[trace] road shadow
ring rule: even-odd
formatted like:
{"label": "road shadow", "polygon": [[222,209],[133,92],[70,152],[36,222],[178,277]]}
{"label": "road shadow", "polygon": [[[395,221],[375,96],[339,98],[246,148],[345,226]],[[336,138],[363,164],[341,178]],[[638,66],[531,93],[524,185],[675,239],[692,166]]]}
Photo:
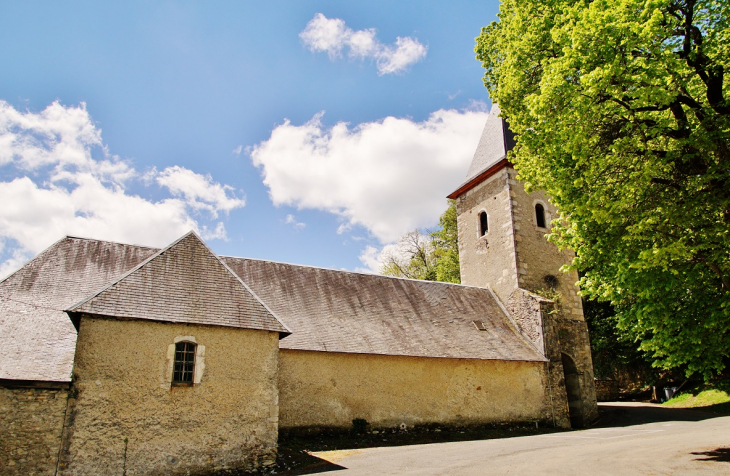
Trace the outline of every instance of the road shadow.
{"label": "road shadow", "polygon": [[706,456],[703,458],[695,458],[696,461],[703,461],[726,462],[730,462],[730,448],[718,448],[713,450],[704,452],[692,452],[691,455],[702,456]]}
{"label": "road shadow", "polygon": [[[516,437],[568,431],[547,426],[507,425],[496,427],[491,425],[479,426],[449,427],[442,424],[409,429],[405,431],[397,429],[389,429],[354,433],[346,431],[320,431],[310,434],[303,434],[281,431],[279,437],[279,454],[275,466],[258,473],[236,473],[248,474],[305,475],[332,472],[347,468],[318,457],[311,453],[326,451],[345,451],[387,446],[401,446]],[[699,421],[724,416],[707,410],[669,408],[656,404],[618,402],[599,403],[599,419],[592,424],[591,428],[625,427],[650,423],[676,421]],[[703,453],[692,453],[709,461],[726,461],[730,454],[730,449],[725,447]]]}
{"label": "road shadow", "polygon": [[701,409],[690,409],[666,407],[658,404],[641,404],[633,405],[622,403],[598,403],[599,417],[590,427],[595,428],[622,427],[651,423],[675,421],[701,421],[714,418],[722,417],[724,412],[713,412],[713,407],[705,407]]}
{"label": "road shadow", "polygon": [[347,469],[318,457],[311,453],[327,451],[355,451],[359,449],[390,446],[404,446],[439,443],[480,440],[553,433],[564,430],[532,424],[526,425],[480,425],[462,426],[430,425],[404,430],[396,428],[374,430],[362,432],[323,430],[308,434],[301,434],[297,432],[281,431],[279,437],[279,453],[275,467],[267,469],[264,474],[293,475],[307,475]]}
{"label": "road shadow", "polygon": [[347,468],[318,457],[304,450],[296,450],[285,447],[279,449],[276,461],[274,465],[260,468],[256,470],[220,470],[203,473],[199,476],[252,476],[277,475],[297,476],[323,473],[341,470]]}

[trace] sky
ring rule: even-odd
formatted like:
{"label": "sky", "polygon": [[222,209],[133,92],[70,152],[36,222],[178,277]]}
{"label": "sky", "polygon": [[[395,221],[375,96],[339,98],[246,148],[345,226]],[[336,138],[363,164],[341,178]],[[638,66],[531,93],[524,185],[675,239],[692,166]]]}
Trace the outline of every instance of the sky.
{"label": "sky", "polygon": [[377,272],[384,253],[407,231],[434,229],[447,205],[446,196],[463,182],[491,104],[482,82],[483,71],[472,50],[481,28],[497,18],[498,1],[294,1],[242,2],[238,1],[16,2],[0,1],[0,230],[0,277],[5,276],[66,235],[162,247],[194,229],[216,253],[339,269]]}

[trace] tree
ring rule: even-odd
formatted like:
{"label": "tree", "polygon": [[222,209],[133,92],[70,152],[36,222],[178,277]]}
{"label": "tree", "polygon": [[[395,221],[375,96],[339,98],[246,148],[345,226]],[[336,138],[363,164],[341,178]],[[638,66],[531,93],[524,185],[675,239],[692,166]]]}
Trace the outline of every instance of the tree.
{"label": "tree", "polygon": [[618,327],[634,336],[660,367],[674,368],[686,365],[687,374],[700,373],[707,379],[724,368],[730,354],[730,131],[729,78],[724,74],[730,62],[729,2],[722,0],[503,0],[498,20],[483,29],[475,50],[486,71],[484,81],[492,99],[499,103],[518,139],[511,158],[528,189],[544,189],[561,211],[550,238],[560,246],[572,248],[577,254],[572,266],[583,272],[581,287],[587,297],[610,301],[618,312]]}
{"label": "tree", "polygon": [[381,272],[386,275],[433,281],[460,283],[460,272],[458,254],[457,218],[455,201],[450,200],[448,208],[441,216],[439,220],[439,228],[431,233],[423,234],[417,229],[403,235],[397,244],[395,250],[386,255]]}

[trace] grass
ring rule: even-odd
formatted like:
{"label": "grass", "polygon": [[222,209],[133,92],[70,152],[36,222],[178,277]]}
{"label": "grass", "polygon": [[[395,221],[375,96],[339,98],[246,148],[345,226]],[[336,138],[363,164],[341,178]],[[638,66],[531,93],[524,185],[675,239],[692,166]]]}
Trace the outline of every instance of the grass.
{"label": "grass", "polygon": [[730,414],[730,382],[716,382],[718,383],[705,385],[699,387],[679,394],[663,404],[665,406],[675,408],[696,408],[716,413]]}

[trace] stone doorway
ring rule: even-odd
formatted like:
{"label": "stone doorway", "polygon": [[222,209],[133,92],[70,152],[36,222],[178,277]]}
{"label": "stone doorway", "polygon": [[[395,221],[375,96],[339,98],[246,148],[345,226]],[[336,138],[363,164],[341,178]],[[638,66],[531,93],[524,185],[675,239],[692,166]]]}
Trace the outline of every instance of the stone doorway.
{"label": "stone doorway", "polygon": [[580,382],[580,375],[572,358],[563,352],[561,356],[564,374],[564,379],[569,408],[569,415],[572,428],[581,428],[584,426]]}

